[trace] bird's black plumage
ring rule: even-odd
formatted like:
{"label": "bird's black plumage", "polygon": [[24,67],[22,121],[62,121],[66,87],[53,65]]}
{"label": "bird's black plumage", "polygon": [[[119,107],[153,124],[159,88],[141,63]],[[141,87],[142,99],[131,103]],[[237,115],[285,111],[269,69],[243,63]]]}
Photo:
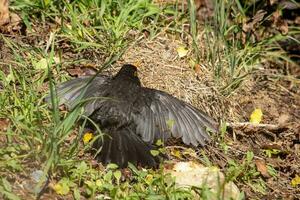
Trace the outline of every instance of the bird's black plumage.
{"label": "bird's black plumage", "polygon": [[103,138],[96,141],[93,146],[96,148],[102,148],[97,156],[98,160],[104,163],[115,163],[122,167],[126,166],[128,162],[139,163],[143,165],[154,166],[158,163],[157,158],[152,156],[150,152],[154,147],[153,143],[159,139],[164,142],[171,137],[181,138],[184,143],[188,145],[191,144],[195,146],[199,145],[204,145],[210,138],[206,130],[208,127],[212,132],[217,132],[217,123],[203,112],[188,104],[162,91],[148,88],[142,87],[139,79],[137,76],[137,68],[132,65],[124,65],[118,73],[113,77],[99,75],[95,77],[89,76],[79,78],[68,81],[60,85],[57,90],[60,104],[66,104],[69,109],[74,108],[78,102],[77,99],[80,97],[85,100],[84,109],[85,114],[98,124],[102,131],[107,134]]}

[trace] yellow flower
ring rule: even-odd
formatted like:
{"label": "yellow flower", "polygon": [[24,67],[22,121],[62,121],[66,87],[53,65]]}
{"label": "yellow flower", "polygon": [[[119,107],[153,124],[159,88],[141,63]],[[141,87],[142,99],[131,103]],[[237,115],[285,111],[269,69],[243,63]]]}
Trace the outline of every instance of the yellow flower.
{"label": "yellow flower", "polygon": [[92,139],[93,137],[93,133],[88,132],[84,134],[83,139],[84,144],[85,144],[89,143]]}
{"label": "yellow flower", "polygon": [[250,117],[250,122],[254,124],[259,124],[261,122],[263,114],[261,109],[255,109],[252,113]]}

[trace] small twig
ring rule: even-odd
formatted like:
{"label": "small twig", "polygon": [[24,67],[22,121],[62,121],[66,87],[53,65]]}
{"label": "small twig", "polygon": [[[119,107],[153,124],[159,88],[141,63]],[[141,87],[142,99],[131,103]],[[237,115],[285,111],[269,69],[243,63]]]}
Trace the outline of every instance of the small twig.
{"label": "small twig", "polygon": [[187,71],[189,70],[178,66],[172,65],[164,65],[164,67],[167,67],[175,69],[182,71]]}
{"label": "small twig", "polygon": [[266,129],[272,131],[277,130],[285,127],[281,126],[283,125],[267,124],[256,124],[248,122],[239,122],[237,123],[226,123],[226,125],[233,128],[242,129],[246,128],[253,129],[261,128]]}

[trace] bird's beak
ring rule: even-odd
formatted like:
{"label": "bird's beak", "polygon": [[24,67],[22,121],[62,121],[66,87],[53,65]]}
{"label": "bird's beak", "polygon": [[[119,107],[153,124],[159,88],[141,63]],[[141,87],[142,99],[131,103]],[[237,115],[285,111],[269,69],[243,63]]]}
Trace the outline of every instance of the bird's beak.
{"label": "bird's beak", "polygon": [[141,66],[141,61],[138,60],[133,63],[133,64],[136,68],[140,68]]}
{"label": "bird's beak", "polygon": [[[138,70],[140,67],[141,62],[140,61],[136,61],[135,63],[134,61],[134,65]],[[134,74],[135,78],[136,76],[137,78],[138,74],[137,70]]]}

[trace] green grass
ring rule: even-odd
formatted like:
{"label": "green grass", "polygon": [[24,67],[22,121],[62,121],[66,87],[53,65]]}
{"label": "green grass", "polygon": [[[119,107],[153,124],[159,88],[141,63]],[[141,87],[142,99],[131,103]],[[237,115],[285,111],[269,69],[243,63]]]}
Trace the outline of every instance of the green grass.
{"label": "green grass", "polygon": [[[81,63],[81,61],[92,61],[101,60],[96,67],[100,69],[111,66],[115,61],[119,59],[128,46],[136,42],[137,38],[128,33],[133,30],[140,36],[142,31],[148,31],[151,39],[161,31],[166,31],[173,34],[188,34],[192,39],[193,59],[197,63],[204,60],[214,73],[215,81],[223,95],[229,95],[240,87],[243,81],[247,80],[248,75],[261,68],[260,64],[271,60],[281,62],[290,61],[276,43],[288,36],[277,35],[257,41],[251,40],[251,34],[246,42],[241,42],[237,35],[241,30],[241,24],[228,20],[233,11],[229,8],[235,8],[234,13],[237,17],[245,17],[245,12],[248,8],[243,8],[237,0],[228,5],[222,1],[217,1],[213,23],[205,26],[203,40],[205,44],[205,49],[198,47],[198,40],[199,32],[196,19],[195,6],[193,1],[189,1],[189,13],[178,10],[178,4],[164,8],[159,8],[149,0],[105,0],[101,1],[91,0],[72,1],[38,0],[13,0],[11,9],[20,13],[29,34],[45,34],[47,25],[52,23],[51,34],[47,35],[47,41],[41,44],[29,44],[1,34],[1,39],[11,52],[13,59],[7,60],[0,60],[0,65],[5,65],[8,70],[8,75],[0,70],[0,83],[2,87],[0,95],[0,118],[9,119],[10,123],[6,131],[0,131],[0,137],[6,141],[0,145],[0,192],[6,199],[17,199],[12,183],[19,178],[16,174],[27,174],[33,170],[43,170],[44,176],[36,186],[37,192],[45,183],[45,176],[50,177],[60,188],[61,195],[69,194],[79,200],[81,195],[92,198],[108,196],[114,199],[193,199],[192,190],[208,200],[206,189],[193,188],[185,189],[175,187],[174,183],[168,175],[164,175],[161,170],[140,170],[131,165],[130,170],[132,174],[130,179],[122,180],[119,169],[113,165],[109,165],[102,171],[91,165],[89,158],[79,158],[77,154],[86,154],[80,139],[84,129],[76,125],[81,116],[82,108],[76,107],[72,112],[66,113],[60,112],[55,97],[55,84],[67,80],[68,76],[65,70],[70,65]],[[265,184],[258,176],[253,163],[253,153],[249,152],[241,162],[231,160],[227,167],[227,179],[242,182],[254,188],[259,188],[258,192],[265,193]],[[52,109],[50,109],[43,100],[48,90],[44,83],[48,84],[52,97]],[[62,58],[66,50],[62,47],[62,43],[68,45],[74,57],[69,58]],[[220,146],[226,154],[227,145],[224,139],[225,130],[223,129]],[[188,21],[190,25],[189,33],[182,31],[180,27]],[[75,132],[75,138],[69,141]],[[174,20],[167,20],[172,16]],[[84,55],[93,55],[88,58]]]}
{"label": "green grass", "polygon": [[[243,32],[243,27],[249,18],[246,14],[249,10],[250,5],[246,3],[243,6],[239,0],[228,3],[224,1],[214,0],[215,4],[213,20],[213,24],[207,24],[204,28],[204,49],[202,49],[204,55],[204,59],[208,62],[210,67],[214,70],[215,79],[219,84],[219,90],[223,95],[227,96],[231,94],[242,85],[249,75],[256,71],[263,69],[263,65],[269,62],[277,63],[280,65],[287,63],[294,64],[285,51],[280,47],[279,42],[290,38],[297,33],[299,34],[299,30],[291,31],[286,35],[279,33],[270,35],[266,34],[261,34],[260,38],[256,38],[254,34],[255,31],[260,32],[265,29],[261,24],[271,16],[266,16],[257,24],[258,28],[251,30],[253,32]],[[252,14],[254,15],[257,10],[254,10]],[[194,52],[198,52],[197,48]],[[295,38],[294,40],[299,43]]]}

